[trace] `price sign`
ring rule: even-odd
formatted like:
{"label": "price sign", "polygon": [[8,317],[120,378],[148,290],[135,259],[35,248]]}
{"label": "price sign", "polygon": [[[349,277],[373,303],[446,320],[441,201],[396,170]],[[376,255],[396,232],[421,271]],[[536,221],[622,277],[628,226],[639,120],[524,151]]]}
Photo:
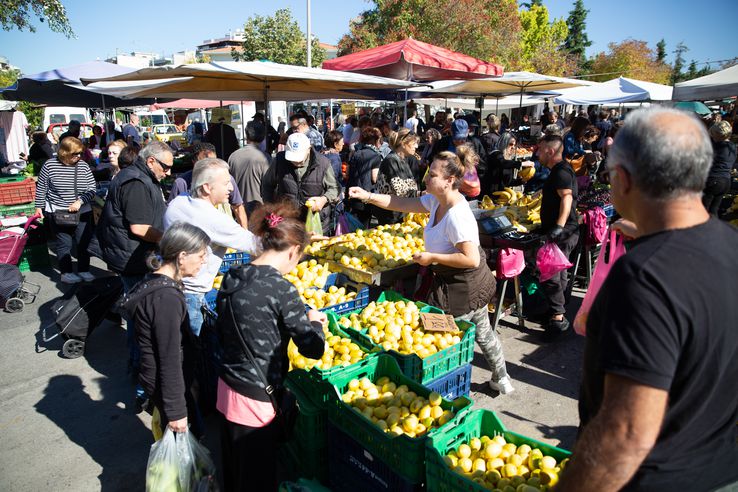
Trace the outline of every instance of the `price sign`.
{"label": "price sign", "polygon": [[449,315],[433,313],[420,313],[420,318],[424,331],[433,332],[454,332],[458,330],[454,320],[453,316]]}
{"label": "price sign", "polygon": [[345,115],[353,115],[357,112],[356,111],[355,103],[344,103],[346,104],[341,104],[341,113]]}
{"label": "price sign", "polygon": [[211,121],[218,123],[224,123],[230,125],[232,122],[232,111],[227,108],[213,108],[212,111]]}

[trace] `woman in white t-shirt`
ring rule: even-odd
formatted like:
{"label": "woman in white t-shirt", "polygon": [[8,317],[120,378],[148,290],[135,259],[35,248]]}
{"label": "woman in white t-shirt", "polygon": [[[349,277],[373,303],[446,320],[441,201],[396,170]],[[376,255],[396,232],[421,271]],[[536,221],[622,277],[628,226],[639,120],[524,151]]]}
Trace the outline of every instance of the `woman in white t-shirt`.
{"label": "woman in white t-shirt", "polygon": [[424,230],[426,252],[416,254],[413,260],[423,266],[429,266],[434,274],[433,286],[429,301],[452,315],[458,320],[463,319],[476,324],[476,339],[492,371],[492,377],[489,383],[493,390],[506,395],[514,390],[507,373],[501,343],[490,323],[487,306],[494,296],[496,281],[486,262],[486,257],[480,246],[477,223],[467,201],[459,191],[467,170],[456,155],[445,150],[435,157],[424,180],[428,194],[418,197],[403,197],[371,193],[358,187],[352,187],[349,191],[350,197],[381,208],[408,213],[421,213],[430,212],[430,219]]}

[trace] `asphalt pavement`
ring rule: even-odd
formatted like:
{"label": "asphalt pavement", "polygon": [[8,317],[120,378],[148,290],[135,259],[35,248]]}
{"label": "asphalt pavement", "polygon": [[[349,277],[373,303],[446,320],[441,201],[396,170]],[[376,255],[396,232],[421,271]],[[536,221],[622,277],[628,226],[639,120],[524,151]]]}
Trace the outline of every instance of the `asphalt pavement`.
{"label": "asphalt pavement", "polygon": [[[26,273],[26,280],[41,285],[39,297],[19,313],[0,312],[0,464],[0,490],[17,492],[60,491],[127,491],[144,489],[146,464],[153,439],[150,429],[150,418],[146,413],[136,414],[134,410],[133,385],[128,374],[125,326],[107,320],[90,335],[84,357],[66,360],[61,354],[62,341],[60,337],[45,343],[42,338],[42,329],[52,323],[51,306],[69,287],[59,283],[59,273],[50,267],[41,271]],[[497,395],[486,386],[490,373],[478,348],[473,363],[471,394],[475,408],[487,408],[497,412],[508,429],[554,445],[571,448],[576,437],[578,421],[577,402],[584,339],[570,333],[553,342],[541,342],[539,326],[528,321],[525,328],[518,327],[515,318],[505,318],[500,328],[509,373],[516,391],[508,395]],[[206,442],[218,460],[216,431],[212,421]],[[576,290],[569,307],[571,316],[579,304],[581,294]],[[103,264],[93,259],[93,274],[105,274]],[[50,326],[48,336],[56,331]]]}

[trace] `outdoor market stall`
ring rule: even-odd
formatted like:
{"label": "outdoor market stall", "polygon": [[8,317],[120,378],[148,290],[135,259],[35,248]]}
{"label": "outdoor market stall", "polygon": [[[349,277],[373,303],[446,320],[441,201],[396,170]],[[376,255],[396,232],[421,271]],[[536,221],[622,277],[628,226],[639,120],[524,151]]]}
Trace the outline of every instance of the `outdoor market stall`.
{"label": "outdoor market stall", "polygon": [[653,101],[668,101],[672,99],[672,86],[636,80],[623,77],[620,77],[594,86],[576,88],[563,91],[554,100],[556,104],[593,105],[599,105]]}
{"label": "outdoor market stall", "polygon": [[705,101],[721,99],[738,95],[738,64],[728,68],[712,74],[676,84],[674,87],[673,100],[678,101]]}

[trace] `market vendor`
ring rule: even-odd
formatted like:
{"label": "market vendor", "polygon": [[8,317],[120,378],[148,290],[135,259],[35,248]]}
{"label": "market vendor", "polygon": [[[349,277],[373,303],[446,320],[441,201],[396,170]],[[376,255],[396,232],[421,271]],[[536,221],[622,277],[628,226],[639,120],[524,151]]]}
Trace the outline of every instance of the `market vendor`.
{"label": "market vendor", "polygon": [[[570,164],[562,158],[564,143],[559,135],[547,134],[539,143],[538,154],[540,163],[550,170],[550,174],[542,187],[541,216],[541,232],[547,235],[548,239],[558,245],[564,255],[568,257],[578,243],[579,233],[576,211],[576,199],[578,192],[576,176]],[[549,319],[545,327],[547,338],[552,338],[566,331],[570,325],[565,316],[565,293],[568,281],[568,270],[563,270],[541,284],[549,305]]]}
{"label": "market vendor", "polygon": [[429,302],[439,307],[459,320],[470,321],[476,325],[476,339],[492,371],[490,387],[501,394],[508,394],[514,390],[507,373],[501,342],[490,323],[487,306],[495,294],[496,281],[486,262],[486,257],[480,246],[477,224],[469,205],[459,190],[467,170],[453,152],[443,151],[436,156],[424,178],[427,194],[420,197],[404,197],[371,193],[359,187],[350,187],[349,196],[374,206],[405,213],[430,213],[430,219],[424,230],[426,252],[415,254],[413,260],[420,265],[430,267],[434,278]]}

